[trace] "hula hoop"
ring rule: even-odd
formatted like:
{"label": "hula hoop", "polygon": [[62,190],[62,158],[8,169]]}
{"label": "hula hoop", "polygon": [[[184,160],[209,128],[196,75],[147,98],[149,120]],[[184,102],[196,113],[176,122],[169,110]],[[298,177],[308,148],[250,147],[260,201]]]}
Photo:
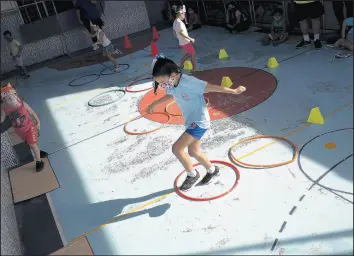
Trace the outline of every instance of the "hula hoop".
{"label": "hula hoop", "polygon": [[170,115],[167,114],[163,112],[154,112],[150,114],[162,114],[168,117],[168,118],[167,122],[163,124],[159,127],[149,131],[145,132],[131,132],[126,129],[126,126],[133,121],[138,119],[144,116],[146,115],[142,115],[134,118],[125,123],[124,128],[123,128],[126,133],[130,135],[142,135],[154,132],[163,128],[165,124],[168,124],[171,118]]}
{"label": "hula hoop", "polygon": [[[165,112],[171,116],[182,116],[182,114],[174,114],[168,111],[168,109],[174,102],[175,104],[175,100],[172,101],[166,105],[165,110]],[[209,104],[209,98],[208,98],[204,96],[204,97],[206,100],[207,101],[206,105],[208,108]]]}
{"label": "hula hoop", "polygon": [[[128,64],[117,64],[119,65],[118,70],[119,71],[115,72],[113,70],[112,71],[113,67],[108,66],[102,70],[100,71],[100,75],[111,75],[120,73],[130,68],[130,65]],[[111,72],[112,73],[104,73],[105,69],[106,71],[107,69],[111,69]],[[119,70],[120,66],[126,66],[126,68],[122,70]]]}
{"label": "hula hoop", "polygon": [[[240,179],[240,175],[239,171],[236,166],[230,163],[222,161],[216,160],[212,160],[209,162],[214,163],[218,163],[229,167],[232,168],[236,175],[236,179],[234,185],[227,191],[219,195],[207,198],[201,198],[191,197],[184,194],[177,186],[179,179],[186,170],[182,171],[176,178],[174,184],[175,190],[177,194],[183,198],[193,201],[209,201],[217,199],[223,197],[233,191],[237,185]],[[200,165],[200,163],[196,163],[198,164],[194,164],[193,167]]]}
{"label": "hula hoop", "polygon": [[[294,162],[299,152],[298,148],[294,143],[287,139],[283,137],[277,136],[255,136],[240,141],[235,144],[231,146],[229,150],[231,159],[236,163],[240,165],[248,167],[263,168],[271,168],[280,166],[288,164]],[[293,158],[290,160],[275,164],[261,165],[251,164],[245,163],[239,160],[233,155],[232,150],[233,149],[237,146],[246,142],[257,139],[261,139],[262,138],[272,138],[284,141],[288,143],[292,147],[294,151]]]}
{"label": "hula hoop", "polygon": [[126,86],[125,90],[128,92],[132,93],[145,91],[150,90],[154,87],[152,85],[150,88],[139,90],[133,91],[135,90],[130,90],[129,87],[131,87],[137,82],[145,80],[150,80],[153,78],[142,78],[144,79],[139,79],[134,81]]}
{"label": "hula hoop", "polygon": [[[76,87],[88,84],[93,82],[100,78],[100,75],[98,74],[88,74],[90,75],[86,75],[75,79],[70,82],[69,85],[71,87]],[[91,76],[95,76],[95,78],[91,81],[85,83],[74,85],[73,86],[73,82],[82,78],[86,77],[90,77]]]}
{"label": "hula hoop", "polygon": [[[88,101],[88,105],[92,107],[98,107],[107,105],[111,104],[120,100],[124,97],[125,93],[126,93],[125,90],[121,89],[114,89],[104,92],[101,93],[93,97]],[[93,101],[96,98],[100,96],[110,92],[115,92],[113,91],[118,91],[123,92],[123,97],[121,98],[119,98],[108,103],[98,104],[93,104],[89,102]]]}

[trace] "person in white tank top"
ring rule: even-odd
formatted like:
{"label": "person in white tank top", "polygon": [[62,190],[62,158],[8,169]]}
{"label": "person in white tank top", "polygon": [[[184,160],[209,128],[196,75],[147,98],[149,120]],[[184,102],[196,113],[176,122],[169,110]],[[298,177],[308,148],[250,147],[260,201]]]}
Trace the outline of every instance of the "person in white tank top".
{"label": "person in white tank top", "polygon": [[99,26],[95,25],[93,25],[93,28],[96,33],[98,39],[97,44],[101,44],[103,48],[104,55],[106,55],[113,64],[114,66],[113,71],[116,72],[118,71],[119,66],[116,60],[112,55],[113,54],[124,54],[119,50],[114,48],[114,46],[110,40],[110,39],[107,38],[104,32]]}

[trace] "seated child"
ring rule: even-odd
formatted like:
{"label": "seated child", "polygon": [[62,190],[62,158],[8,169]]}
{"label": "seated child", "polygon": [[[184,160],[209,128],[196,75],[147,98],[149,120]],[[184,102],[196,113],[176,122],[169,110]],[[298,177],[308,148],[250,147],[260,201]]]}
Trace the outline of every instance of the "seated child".
{"label": "seated child", "polygon": [[116,72],[118,71],[119,66],[116,60],[112,55],[113,54],[123,54],[122,52],[117,49],[114,48],[114,46],[110,40],[106,37],[105,33],[102,29],[103,23],[102,24],[96,25],[92,25],[93,29],[96,33],[98,39],[97,44],[101,44],[103,48],[104,55],[106,55],[113,64],[114,66],[113,71]]}
{"label": "seated child", "polygon": [[283,10],[279,8],[277,8],[274,13],[274,17],[271,28],[271,33],[266,36],[263,40],[263,45],[269,45],[271,41],[273,45],[274,46],[278,46],[277,45],[286,41],[288,37],[286,20],[283,14]]}
{"label": "seated child", "polygon": [[[353,52],[353,45],[354,41],[353,36],[353,17],[349,17],[351,18],[346,18],[343,22],[341,34],[342,37],[333,45],[337,48],[342,47],[352,52]],[[346,31],[348,28],[348,26],[352,26],[351,27],[347,35],[346,37]]]}
{"label": "seated child", "polygon": [[[38,146],[38,141],[37,132],[40,128],[40,121],[37,115],[30,106],[19,97],[13,87],[8,83],[7,85],[1,88],[1,123],[3,123],[7,115],[11,119],[12,125],[16,134],[24,141],[28,144],[31,149],[35,159],[36,163],[36,171],[38,172],[42,171],[44,167],[44,163],[41,159],[41,155],[43,157],[47,156],[42,154],[46,152],[41,152]],[[31,114],[35,120],[37,124],[35,125],[31,118]]]}
{"label": "seated child", "polygon": [[7,45],[11,56],[12,58],[13,63],[17,68],[21,68],[23,72],[21,74],[25,79],[29,77],[27,70],[23,63],[22,54],[23,47],[19,41],[13,38],[12,34],[10,31],[6,30],[3,34],[4,38],[8,41],[8,45]]}
{"label": "seated child", "polygon": [[235,34],[236,32],[240,32],[245,31],[249,29],[249,24],[248,24],[246,16],[237,8],[237,4],[233,1],[232,1],[227,4],[226,24],[226,29],[231,33]]}
{"label": "seated child", "polygon": [[196,14],[192,8],[188,8],[188,22],[189,22],[187,30],[190,31],[195,30],[201,28],[201,23],[199,15],[197,13]]}

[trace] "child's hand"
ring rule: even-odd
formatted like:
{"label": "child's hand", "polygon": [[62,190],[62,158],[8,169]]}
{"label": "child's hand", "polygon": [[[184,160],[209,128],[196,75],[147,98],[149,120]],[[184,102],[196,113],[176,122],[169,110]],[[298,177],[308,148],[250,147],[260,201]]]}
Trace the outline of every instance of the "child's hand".
{"label": "child's hand", "polygon": [[37,122],[36,126],[38,131],[39,129],[40,131],[40,122]]}
{"label": "child's hand", "polygon": [[153,112],[155,108],[156,107],[154,103],[152,103],[147,109],[147,113],[149,113],[149,114],[153,113]]}
{"label": "child's hand", "polygon": [[242,86],[238,86],[235,90],[234,88],[234,93],[238,95],[239,94],[244,93],[242,92],[246,91],[246,87]]}
{"label": "child's hand", "polygon": [[195,43],[195,39],[191,38],[190,42],[191,41],[193,43]]}

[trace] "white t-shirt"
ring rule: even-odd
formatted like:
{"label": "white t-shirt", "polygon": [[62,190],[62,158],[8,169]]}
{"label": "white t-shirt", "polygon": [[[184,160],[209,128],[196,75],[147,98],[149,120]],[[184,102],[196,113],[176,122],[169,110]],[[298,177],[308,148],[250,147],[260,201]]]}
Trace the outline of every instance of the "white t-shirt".
{"label": "white t-shirt", "polygon": [[103,38],[102,46],[105,47],[107,47],[111,42],[106,36],[104,32],[100,29],[97,31],[97,38],[99,39],[100,32],[102,31],[104,33]]}
{"label": "white t-shirt", "polygon": [[184,31],[188,36],[188,33],[185,24],[179,19],[175,19],[174,23],[173,24],[173,30],[175,31],[177,38],[179,42],[179,45],[184,45],[190,43],[190,40],[187,39],[183,37],[180,33],[182,31]]}

